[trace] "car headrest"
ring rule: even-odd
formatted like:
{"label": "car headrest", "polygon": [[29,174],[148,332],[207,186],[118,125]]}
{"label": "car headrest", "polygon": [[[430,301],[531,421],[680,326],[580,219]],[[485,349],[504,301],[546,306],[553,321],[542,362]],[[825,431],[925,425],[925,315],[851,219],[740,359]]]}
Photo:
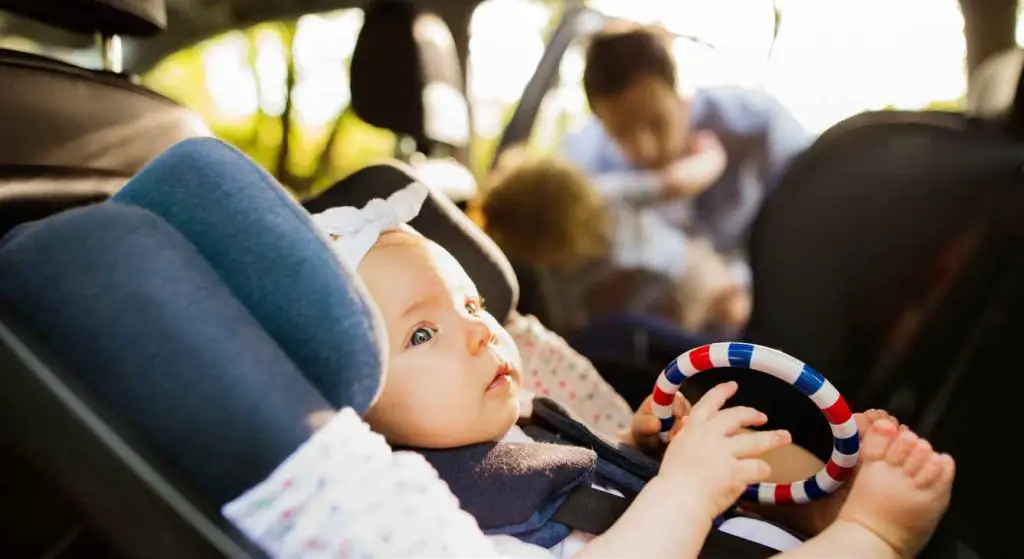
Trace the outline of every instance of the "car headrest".
{"label": "car headrest", "polygon": [[367,123],[412,137],[420,150],[426,153],[434,142],[456,147],[465,147],[469,144],[470,133],[468,104],[465,97],[461,64],[450,30],[441,18],[431,13],[423,12],[412,2],[405,0],[381,0],[370,3],[365,9],[364,23],[360,31],[351,61],[351,102],[354,112]]}
{"label": "car headrest", "polygon": [[125,76],[84,69],[36,55],[0,50],[0,80],[5,85],[0,91],[0,118],[14,133],[0,137],[0,170],[10,166],[34,166],[40,169],[89,169],[122,176],[132,176],[154,157],[185,138],[212,134],[197,114],[165,97],[133,83]]}
{"label": "car headrest", "polygon": [[167,13],[164,0],[6,0],[0,4],[0,10],[9,12],[62,28],[70,31],[89,34],[98,32],[110,35],[118,35],[142,37],[154,35],[166,28]]}
{"label": "car headrest", "polygon": [[386,339],[382,321],[357,278],[343,267],[313,224],[309,215],[271,176],[238,150],[214,138],[186,139],[157,158],[112,198],[116,201],[140,206],[163,218],[185,236],[198,249],[238,300],[332,405],[353,407],[362,415],[379,392],[383,370],[381,345]]}
{"label": "car headrest", "polygon": [[1024,50],[1016,46],[991,56],[980,65],[970,76],[966,98],[966,113],[984,118],[1000,118],[1006,116],[1014,105],[1024,63]]}
{"label": "car headrest", "polygon": [[[108,202],[69,211],[16,229],[0,243],[0,304],[12,313],[89,397],[117,420],[217,507],[261,481],[314,432],[309,419],[332,409],[242,303],[233,294],[198,250],[171,226],[145,209]],[[359,312],[353,299],[348,311]]]}
{"label": "car headrest", "polygon": [[31,54],[0,50],[0,121],[8,123],[13,133],[0,137],[0,236],[16,225],[71,208],[105,200],[155,156],[185,138],[210,135],[208,128],[195,113],[151,91],[132,83],[124,76],[89,70]]}
{"label": "car headrest", "polygon": [[[509,261],[493,241],[462,212],[449,198],[433,185],[427,183],[428,196],[418,216],[411,221],[410,225],[425,236],[447,249],[465,268],[486,301],[487,307],[499,321],[505,321],[518,302],[519,285]],[[310,213],[318,213],[337,206],[352,206],[361,207],[374,198],[384,198],[418,180],[410,168],[397,162],[390,162],[366,167],[337,182],[316,197],[302,203]]]}

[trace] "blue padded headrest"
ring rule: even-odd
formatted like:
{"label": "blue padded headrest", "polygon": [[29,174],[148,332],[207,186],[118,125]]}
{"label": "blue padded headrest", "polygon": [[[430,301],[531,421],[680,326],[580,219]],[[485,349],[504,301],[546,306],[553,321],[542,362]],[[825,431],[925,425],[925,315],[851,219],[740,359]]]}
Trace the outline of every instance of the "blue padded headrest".
{"label": "blue padded headrest", "polygon": [[69,372],[95,401],[119,419],[216,505],[223,505],[263,479],[313,433],[308,417],[331,408],[189,242],[163,220],[142,209],[110,202],[67,212],[16,229],[0,243],[0,302],[48,349],[61,368]]}
{"label": "blue padded headrest", "polygon": [[354,274],[348,274],[316,231],[309,216],[272,177],[242,153],[218,140],[204,138],[182,141],[154,160],[112,198],[117,201],[140,206],[162,217],[195,245],[228,287],[312,383],[336,407],[350,406],[363,414],[378,394],[382,372],[382,341],[386,339],[380,319]]}

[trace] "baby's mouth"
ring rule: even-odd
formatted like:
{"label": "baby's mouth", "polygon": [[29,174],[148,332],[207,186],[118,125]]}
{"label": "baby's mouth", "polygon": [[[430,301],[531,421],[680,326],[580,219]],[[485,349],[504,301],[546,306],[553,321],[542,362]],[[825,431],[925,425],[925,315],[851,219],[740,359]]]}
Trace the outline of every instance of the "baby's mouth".
{"label": "baby's mouth", "polygon": [[494,377],[486,389],[489,391],[505,386],[510,386],[514,379],[514,369],[507,363],[502,363],[497,369]]}

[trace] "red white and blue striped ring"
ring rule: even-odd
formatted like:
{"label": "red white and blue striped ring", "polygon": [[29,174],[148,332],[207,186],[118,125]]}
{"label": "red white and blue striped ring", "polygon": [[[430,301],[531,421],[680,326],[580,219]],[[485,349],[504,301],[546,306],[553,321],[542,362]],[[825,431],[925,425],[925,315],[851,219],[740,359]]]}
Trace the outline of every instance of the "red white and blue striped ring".
{"label": "red white and blue striped ring", "polygon": [[833,385],[813,368],[783,352],[763,346],[745,343],[729,342],[710,344],[695,348],[683,354],[666,367],[659,376],[653,392],[652,412],[661,422],[660,437],[666,441],[674,422],[672,403],[680,385],[686,378],[711,369],[729,367],[750,369],[766,373],[789,383],[815,403],[829,422],[834,440],[832,455],[825,467],[805,480],[785,484],[767,483],[751,484],[744,492],[742,499],[768,504],[801,504],[824,497],[839,488],[850,476],[859,456],[859,434],[849,406]]}

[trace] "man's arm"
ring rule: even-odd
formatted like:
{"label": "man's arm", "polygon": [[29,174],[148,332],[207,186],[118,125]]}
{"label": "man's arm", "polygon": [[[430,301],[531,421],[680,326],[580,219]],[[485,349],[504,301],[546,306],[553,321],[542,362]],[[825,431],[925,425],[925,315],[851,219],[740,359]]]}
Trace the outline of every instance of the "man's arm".
{"label": "man's arm", "polygon": [[721,129],[735,135],[757,140],[763,151],[760,177],[763,183],[773,180],[792,158],[808,146],[814,138],[781,102],[771,94],[762,90],[734,88],[717,88],[708,91],[709,107]]}
{"label": "man's arm", "polygon": [[632,167],[607,135],[599,121],[592,117],[582,129],[566,136],[562,143],[561,151],[564,156],[588,175],[594,187],[606,199],[618,199],[635,206],[649,205],[661,200],[663,193],[663,184],[660,174],[653,171],[639,170]]}

